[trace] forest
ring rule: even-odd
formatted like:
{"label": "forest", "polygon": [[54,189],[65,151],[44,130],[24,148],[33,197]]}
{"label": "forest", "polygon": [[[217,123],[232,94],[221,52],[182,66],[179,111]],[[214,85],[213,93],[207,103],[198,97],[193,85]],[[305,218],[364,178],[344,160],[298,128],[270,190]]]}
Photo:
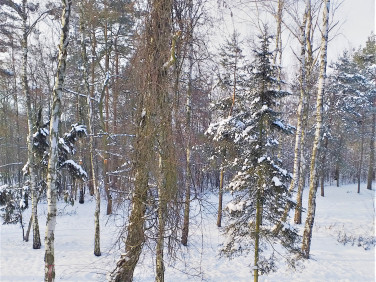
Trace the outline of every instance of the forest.
{"label": "forest", "polygon": [[[0,0],[0,208],[1,238],[10,238],[27,249],[44,252],[37,262],[40,276],[0,277],[0,281],[62,281],[59,271],[60,248],[59,221],[70,229],[80,217],[80,211],[87,216],[80,227],[91,226],[90,232],[82,233],[81,239],[88,242],[89,248],[81,251],[97,258],[113,255],[96,281],[176,281],[178,276],[166,276],[167,270],[177,268],[180,259],[206,246],[195,239],[200,228],[197,220],[209,216],[216,233],[201,233],[201,238],[221,237],[217,248],[219,258],[246,260],[247,280],[262,281],[283,266],[295,271],[312,259],[312,239],[319,230],[315,217],[324,212],[317,203],[331,199],[333,205],[348,196],[333,192],[348,189],[354,205],[366,197],[373,206],[366,214],[372,217],[361,227],[372,229],[371,235],[350,236],[339,231],[336,241],[345,245],[350,242],[374,253],[376,241],[374,234],[374,206],[376,103],[376,36],[370,29],[367,40],[355,48],[344,49],[334,60],[328,60],[332,40],[340,35],[342,23],[337,16],[343,3],[335,0],[143,0],[82,0],[76,1]],[[205,279],[191,269],[187,260],[182,280],[203,281],[241,281],[236,278]],[[143,280],[138,270],[145,256],[151,257],[150,277]],[[1,262],[2,272],[13,267],[5,258]],[[4,251],[9,242],[2,239],[0,248]],[[348,277],[338,276],[329,281],[337,281]],[[71,276],[67,281],[85,281]],[[350,225],[358,219],[349,216]]]}

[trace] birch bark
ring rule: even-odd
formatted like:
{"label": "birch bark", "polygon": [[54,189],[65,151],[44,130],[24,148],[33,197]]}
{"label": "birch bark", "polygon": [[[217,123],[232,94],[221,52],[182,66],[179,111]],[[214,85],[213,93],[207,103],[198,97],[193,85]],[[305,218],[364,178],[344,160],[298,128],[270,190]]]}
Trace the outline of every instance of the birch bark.
{"label": "birch bark", "polygon": [[31,105],[31,98],[29,90],[27,73],[28,55],[28,35],[29,29],[27,25],[27,0],[22,0],[22,12],[19,14],[22,18],[22,31],[23,33],[21,45],[22,49],[22,84],[23,92],[26,98],[26,104],[28,127],[27,145],[28,155],[29,172],[30,182],[30,186],[32,201],[32,216],[33,241],[33,249],[40,249],[41,245],[40,235],[39,228],[37,212],[37,198],[36,185],[37,187],[36,174],[35,159],[33,151],[33,132],[34,126],[33,113]]}
{"label": "birch bark", "polygon": [[52,103],[50,127],[50,144],[47,180],[47,202],[48,206],[47,211],[47,216],[45,238],[45,281],[55,281],[55,259],[54,246],[55,236],[56,216],[57,206],[56,208],[57,192],[57,187],[56,183],[58,158],[58,138],[60,124],[61,108],[61,101],[66,68],[67,48],[69,41],[69,23],[72,1],[73,0],[62,0],[61,32],[59,46],[58,65],[56,75],[56,80],[52,95]]}
{"label": "birch bark", "polygon": [[330,2],[330,0],[324,0],[323,22],[321,46],[320,71],[316,105],[316,124],[315,137],[312,152],[310,171],[310,179],[309,194],[307,214],[303,236],[302,249],[302,256],[309,259],[311,241],[316,208],[316,197],[317,187],[316,183],[317,173],[318,151],[320,147],[320,142],[322,133],[323,115],[323,97],[326,77],[327,55],[328,34]]}

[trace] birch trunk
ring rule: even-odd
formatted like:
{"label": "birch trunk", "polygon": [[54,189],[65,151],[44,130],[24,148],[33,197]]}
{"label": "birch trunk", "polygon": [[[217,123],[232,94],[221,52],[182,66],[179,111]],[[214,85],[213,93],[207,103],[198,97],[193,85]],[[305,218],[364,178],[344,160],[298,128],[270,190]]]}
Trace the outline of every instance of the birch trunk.
{"label": "birch trunk", "polygon": [[376,117],[376,113],[373,113],[372,118],[372,130],[370,142],[370,156],[368,173],[367,180],[367,189],[372,190],[372,184],[374,171],[375,159],[375,133]]}
{"label": "birch trunk", "polygon": [[62,0],[61,32],[59,46],[58,65],[56,75],[56,81],[54,86],[52,98],[53,97],[50,126],[50,144],[47,180],[47,201],[48,205],[46,226],[45,241],[45,281],[51,282],[55,280],[55,263],[54,244],[55,236],[56,216],[57,206],[56,208],[57,192],[56,180],[57,176],[58,152],[58,137],[60,124],[61,108],[61,101],[65,76],[67,52],[67,48],[69,41],[69,23],[72,0]]}
{"label": "birch trunk", "polygon": [[293,173],[292,180],[289,189],[290,194],[297,189],[296,188],[299,178],[300,166],[300,158],[302,130],[303,110],[304,105],[306,98],[306,90],[307,86],[306,79],[306,59],[305,61],[306,53],[306,27],[308,12],[310,9],[311,1],[307,0],[305,10],[303,21],[300,29],[301,31],[301,39],[300,37],[301,44],[300,65],[301,68],[300,73],[300,92],[299,103],[297,113],[297,126],[295,140],[294,156]]}
{"label": "birch trunk", "polygon": [[[302,222],[302,200],[304,188],[306,177],[306,172],[307,168],[306,161],[304,157],[304,153],[302,149],[301,152],[301,177],[300,175],[299,180],[296,198],[296,204],[294,216],[294,223],[297,224],[301,224]],[[305,133],[305,129],[302,134],[302,146],[304,145]]]}
{"label": "birch trunk", "polygon": [[33,249],[40,249],[41,245],[37,211],[37,194],[36,190],[37,186],[36,175],[35,159],[33,149],[33,132],[34,127],[33,114],[31,104],[31,98],[29,90],[27,73],[28,55],[28,38],[27,15],[27,0],[22,0],[22,25],[23,35],[21,45],[23,51],[22,64],[22,84],[23,92],[26,98],[27,119],[28,123],[28,129],[27,144],[28,156],[29,172],[30,182],[30,186],[32,201],[32,215],[33,241]]}
{"label": "birch trunk", "polygon": [[[311,5],[311,0],[306,0],[305,12],[304,12],[302,24],[300,28],[301,53],[300,54],[300,94],[298,107],[297,114],[297,126],[295,138],[294,157],[293,170],[293,174],[289,189],[289,192],[292,193],[296,190],[297,185],[299,181],[301,170],[301,145],[303,125],[303,116],[304,112],[303,110],[306,103],[307,98],[306,91],[307,87],[306,72],[306,42],[307,44],[306,36],[306,32],[307,18],[308,18]],[[282,222],[285,222],[287,218],[289,210],[291,209],[290,204],[287,204],[285,208],[284,212],[282,216],[281,223],[277,225],[275,232],[279,232],[282,226]]]}
{"label": "birch trunk", "polygon": [[326,157],[328,144],[329,140],[328,141],[328,136],[325,136],[324,139],[324,143],[322,153],[321,170],[321,174],[320,178],[321,178],[320,182],[321,190],[321,196],[323,197],[325,196],[325,192],[324,188],[325,184],[325,180],[326,164]]}
{"label": "birch trunk", "polygon": [[322,131],[323,109],[323,98],[326,76],[327,54],[328,34],[329,18],[330,0],[325,0],[324,4],[322,36],[321,46],[320,72],[317,96],[316,111],[316,124],[315,137],[312,152],[310,171],[310,179],[309,194],[307,214],[303,236],[302,249],[302,254],[304,258],[309,258],[310,249],[313,225],[315,216],[316,204],[316,197],[317,187],[315,182],[317,177],[317,164],[318,160],[317,156],[320,145]]}
{"label": "birch trunk", "polygon": [[[89,84],[88,71],[88,61],[85,43],[86,39],[86,34],[84,22],[84,16],[83,7],[81,6],[80,9],[80,21],[81,43],[81,54],[83,65],[82,72],[83,70],[83,77],[85,94],[87,95],[88,124],[89,142],[89,148],[91,171],[92,183],[95,196],[96,205],[94,215],[95,234],[94,235],[94,253],[97,257],[101,255],[100,246],[100,191],[96,179],[96,171],[94,168],[94,143],[93,114],[93,108],[91,102],[90,88]],[[80,6],[82,4],[80,1]]]}
{"label": "birch trunk", "polygon": [[189,63],[188,80],[188,86],[186,104],[186,127],[185,131],[187,132],[186,159],[186,166],[185,189],[184,216],[181,242],[185,246],[187,246],[188,242],[189,227],[190,207],[191,181],[191,125],[192,103],[191,97],[192,95],[192,84],[193,62],[193,0],[189,0],[189,27],[188,58]]}

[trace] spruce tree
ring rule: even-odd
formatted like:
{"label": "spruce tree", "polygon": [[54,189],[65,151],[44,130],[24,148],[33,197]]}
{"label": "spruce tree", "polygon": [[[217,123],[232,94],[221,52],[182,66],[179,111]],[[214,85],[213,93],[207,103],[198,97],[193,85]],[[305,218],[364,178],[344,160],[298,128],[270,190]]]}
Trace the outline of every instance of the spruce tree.
{"label": "spruce tree", "polygon": [[229,257],[254,250],[254,280],[258,281],[259,274],[267,273],[275,268],[275,253],[272,249],[268,258],[262,256],[261,254],[269,244],[273,245],[278,242],[289,252],[298,253],[297,241],[299,238],[295,229],[284,222],[280,232],[272,232],[279,223],[286,206],[293,207],[288,189],[288,185],[291,175],[282,167],[282,163],[277,157],[277,148],[278,142],[275,138],[277,132],[290,133],[292,128],[284,124],[279,117],[279,113],[274,110],[278,99],[284,97],[288,93],[277,89],[279,81],[276,77],[277,67],[271,64],[273,54],[269,50],[271,37],[266,32],[260,37],[260,46],[255,52],[255,63],[252,69],[248,83],[251,87],[246,91],[241,92],[237,98],[237,103],[233,110],[233,115],[217,123],[211,125],[209,132],[213,134],[215,139],[220,140],[226,139],[233,144],[236,157],[232,162],[233,167],[236,172],[228,187],[235,198],[226,206],[226,225],[224,229],[227,239],[223,245],[222,254]]}

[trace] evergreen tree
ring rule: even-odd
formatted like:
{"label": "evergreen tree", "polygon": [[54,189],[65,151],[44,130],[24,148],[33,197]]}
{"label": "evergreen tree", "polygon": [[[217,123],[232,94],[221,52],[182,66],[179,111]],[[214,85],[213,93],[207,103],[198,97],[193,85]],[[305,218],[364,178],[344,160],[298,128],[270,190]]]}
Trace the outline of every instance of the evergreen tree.
{"label": "evergreen tree", "polygon": [[[218,73],[218,81],[217,85],[220,89],[224,98],[220,99],[214,106],[219,112],[218,120],[225,120],[231,117],[234,107],[237,95],[242,91],[242,85],[244,85],[244,57],[241,50],[239,40],[239,34],[235,32],[232,35],[230,40],[226,40],[226,44],[220,49],[220,59]],[[228,165],[226,158],[226,154],[228,154],[231,146],[228,144],[227,140],[221,140],[224,142],[217,142],[216,147],[216,152],[217,156],[223,156],[220,160],[221,163],[220,170],[219,195],[218,204],[217,227],[221,227],[222,218],[223,200],[224,174],[224,170]],[[213,141],[220,141],[214,136]],[[207,134],[211,134],[209,126]]]}
{"label": "evergreen tree", "polygon": [[[328,78],[331,82],[328,88],[328,92],[333,93],[337,96],[332,106],[335,113],[335,118],[341,122],[344,131],[353,136],[352,139],[356,140],[358,145],[360,145],[359,154],[356,158],[355,170],[351,168],[352,171],[357,171],[356,175],[358,183],[358,192],[360,191],[360,187],[362,167],[364,156],[364,143],[367,136],[366,130],[368,122],[368,117],[372,115],[376,93],[374,87],[372,65],[359,63],[359,55],[355,54],[352,56],[346,50],[341,57],[332,66],[334,73]],[[371,143],[371,156],[370,161],[372,164],[372,140]],[[342,131],[337,134],[343,134]]]}
{"label": "evergreen tree", "polygon": [[288,183],[291,175],[282,167],[282,163],[277,157],[277,148],[278,142],[275,138],[275,132],[291,132],[291,127],[286,125],[279,119],[279,115],[274,109],[279,98],[283,97],[288,93],[278,89],[277,68],[271,64],[272,54],[269,50],[271,36],[266,33],[260,37],[261,45],[259,50],[255,50],[256,63],[251,73],[251,79],[247,82],[253,87],[239,95],[231,116],[210,126],[208,133],[212,134],[217,141],[227,139],[235,147],[236,157],[232,162],[233,168],[237,173],[229,183],[228,187],[235,197],[226,207],[226,215],[227,221],[224,229],[227,239],[223,246],[222,254],[230,257],[243,252],[249,253],[254,248],[254,280],[258,281],[258,275],[275,269],[274,250],[269,258],[265,258],[260,255],[268,243],[273,244],[279,241],[286,250],[294,253],[298,252],[297,241],[299,237],[294,229],[285,223],[280,232],[273,232],[274,228],[279,224],[286,205],[293,206],[288,189]]}

